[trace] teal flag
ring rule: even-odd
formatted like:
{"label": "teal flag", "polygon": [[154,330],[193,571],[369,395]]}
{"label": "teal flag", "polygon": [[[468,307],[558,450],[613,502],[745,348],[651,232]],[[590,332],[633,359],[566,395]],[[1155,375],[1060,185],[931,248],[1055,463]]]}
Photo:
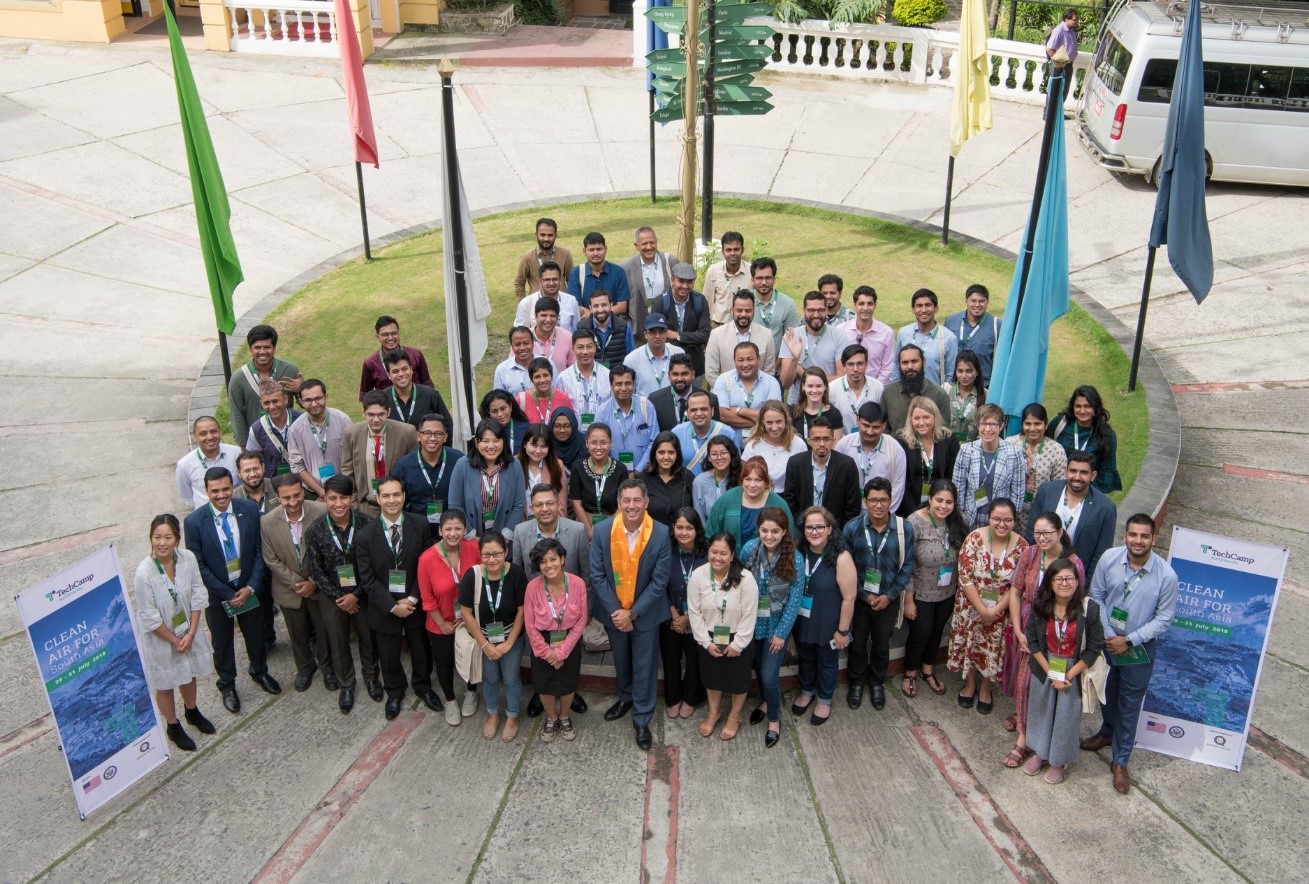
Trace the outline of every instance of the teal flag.
{"label": "teal flag", "polygon": [[230,210],[226,190],[192,72],[172,13],[165,3],[165,13],[179,109],[200,240],[218,330],[230,335],[236,327],[232,293],[244,278],[230,228]]}

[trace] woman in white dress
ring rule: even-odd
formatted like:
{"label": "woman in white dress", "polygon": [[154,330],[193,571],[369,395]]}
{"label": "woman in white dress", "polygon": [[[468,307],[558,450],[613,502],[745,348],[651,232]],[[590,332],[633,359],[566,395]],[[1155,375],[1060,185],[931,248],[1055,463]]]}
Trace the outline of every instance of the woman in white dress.
{"label": "woman in white dress", "polygon": [[208,593],[203,583],[195,556],[187,549],[179,547],[180,527],[175,515],[165,514],[154,517],[150,529],[151,555],[142,560],[135,572],[134,583],[137,620],[141,635],[147,681],[154,690],[157,706],[167,722],[167,733],[170,741],[184,751],[195,751],[196,744],[183,728],[176,715],[174,689],[179,687],[185,706],[184,719],[204,734],[215,734],[215,726],[201,714],[196,705],[197,677],[212,672],[212,652],[206,633],[200,630],[201,617],[209,603]]}
{"label": "woman in white dress", "polygon": [[760,407],[758,423],[743,447],[742,460],[746,461],[755,456],[763,457],[768,467],[774,492],[781,494],[784,486],[786,463],[792,455],[809,450],[806,442],[795,432],[788,409],[778,400],[770,400]]}

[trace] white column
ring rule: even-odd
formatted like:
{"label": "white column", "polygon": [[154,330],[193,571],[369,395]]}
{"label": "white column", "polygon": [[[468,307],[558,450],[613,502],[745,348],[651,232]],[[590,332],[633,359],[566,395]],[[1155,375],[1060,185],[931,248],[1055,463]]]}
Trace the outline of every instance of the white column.
{"label": "white column", "polygon": [[647,5],[646,0],[634,0],[632,9],[633,19],[633,49],[632,66],[638,68],[644,68],[646,64],[646,56],[650,49],[647,42],[647,25],[648,21],[645,16]]}

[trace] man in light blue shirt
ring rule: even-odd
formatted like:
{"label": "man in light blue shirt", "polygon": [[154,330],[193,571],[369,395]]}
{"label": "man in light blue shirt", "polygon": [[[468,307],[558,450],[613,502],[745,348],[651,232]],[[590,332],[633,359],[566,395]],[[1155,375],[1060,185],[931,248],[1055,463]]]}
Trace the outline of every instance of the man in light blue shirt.
{"label": "man in light blue shirt", "polygon": [[595,415],[603,404],[612,398],[609,370],[596,362],[597,346],[594,334],[586,329],[575,334],[572,343],[575,364],[559,374],[554,381],[554,388],[569,395],[584,433],[595,420]]}
{"label": "man in light blue shirt", "polygon": [[668,374],[671,356],[686,352],[681,348],[667,343],[668,326],[665,317],[658,313],[651,313],[646,317],[645,326],[646,344],[633,350],[624,360],[624,364],[635,371],[636,381],[636,394],[647,398],[659,389],[670,385]]}
{"label": "man in light blue shirt", "polygon": [[[954,380],[954,364],[958,354],[958,340],[954,333],[937,323],[936,319],[939,303],[937,295],[929,289],[919,289],[912,295],[911,306],[917,322],[902,327],[897,334],[897,352],[911,343],[922,350],[924,358],[924,377],[933,384],[941,385]],[[898,359],[891,381],[899,380]]]}
{"label": "man in light blue shirt", "polygon": [[1112,746],[1111,770],[1115,790],[1124,795],[1131,790],[1127,766],[1134,743],[1137,723],[1156,659],[1156,641],[1171,625],[1178,596],[1178,578],[1171,566],[1153,551],[1157,527],[1149,515],[1138,513],[1128,518],[1124,535],[1125,546],[1111,549],[1101,557],[1091,583],[1090,594],[1099,607],[1105,638],[1105,653],[1111,667],[1106,686],[1106,703],[1102,705],[1103,724],[1098,733],[1081,741],[1081,748],[1090,752]]}
{"label": "man in light blue shirt", "polygon": [[982,284],[973,284],[966,289],[965,300],[966,310],[950,315],[945,321],[944,326],[958,338],[960,350],[972,350],[977,356],[981,367],[982,383],[984,387],[989,387],[1000,322],[999,318],[989,313],[989,290]]}
{"label": "man in light blue shirt", "polygon": [[596,290],[604,290],[610,295],[613,315],[627,315],[630,296],[626,273],[619,265],[607,261],[607,245],[603,235],[593,231],[585,236],[583,242],[584,262],[570,270],[567,279],[566,290],[577,299],[582,319],[590,315],[590,294]]}
{"label": "man in light blue shirt", "polygon": [[691,393],[687,400],[687,420],[677,425],[672,431],[677,440],[685,468],[694,475],[699,475],[708,465],[708,442],[717,436],[725,436],[733,441],[739,451],[742,445],[739,433],[734,429],[712,419],[712,401],[709,393],[699,390]]}
{"label": "man in light blue shirt", "polygon": [[596,422],[608,425],[612,436],[612,456],[627,467],[629,471],[641,471],[647,465],[652,444],[659,431],[655,409],[644,396],[634,395],[635,372],[628,365],[618,365],[609,372],[610,396],[596,411]]}
{"label": "man in light blue shirt", "polygon": [[720,415],[725,423],[739,431],[752,430],[759,420],[759,411],[763,404],[771,400],[782,400],[781,386],[774,377],[760,372],[760,358],[758,346],[752,341],[737,343],[734,349],[735,369],[720,375],[713,386],[712,392],[718,400]]}

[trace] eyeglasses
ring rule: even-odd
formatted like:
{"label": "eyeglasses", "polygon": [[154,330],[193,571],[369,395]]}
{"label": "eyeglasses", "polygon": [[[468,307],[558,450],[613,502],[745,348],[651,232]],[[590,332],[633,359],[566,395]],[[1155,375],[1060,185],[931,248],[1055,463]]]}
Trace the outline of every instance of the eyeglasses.
{"label": "eyeglasses", "polygon": [[1001,427],[1001,423],[994,421],[984,421],[979,423],[979,428],[995,428],[997,429]]}
{"label": "eyeglasses", "polygon": [[804,531],[807,533],[820,533],[829,529],[825,523],[820,525],[808,525],[804,526]]}
{"label": "eyeglasses", "polygon": [[503,558],[507,555],[504,551],[484,550],[480,553],[483,559],[498,559]]}
{"label": "eyeglasses", "polygon": [[447,436],[447,433],[443,431],[427,430],[423,431],[419,431],[418,436],[426,438],[438,438]]}
{"label": "eyeglasses", "polygon": [[868,506],[877,507],[885,507],[889,506],[891,501],[888,499],[879,499],[867,498],[866,502]]}
{"label": "eyeglasses", "polygon": [[1057,536],[1058,532],[1050,530],[1033,530],[1033,536],[1039,538],[1045,537],[1045,538]]}
{"label": "eyeglasses", "polygon": [[1060,575],[1053,578],[1053,582],[1057,584],[1077,584],[1077,577],[1074,575]]}
{"label": "eyeglasses", "polygon": [[1015,520],[1013,518],[993,517],[989,520],[992,524],[1001,525],[1013,525]]}

